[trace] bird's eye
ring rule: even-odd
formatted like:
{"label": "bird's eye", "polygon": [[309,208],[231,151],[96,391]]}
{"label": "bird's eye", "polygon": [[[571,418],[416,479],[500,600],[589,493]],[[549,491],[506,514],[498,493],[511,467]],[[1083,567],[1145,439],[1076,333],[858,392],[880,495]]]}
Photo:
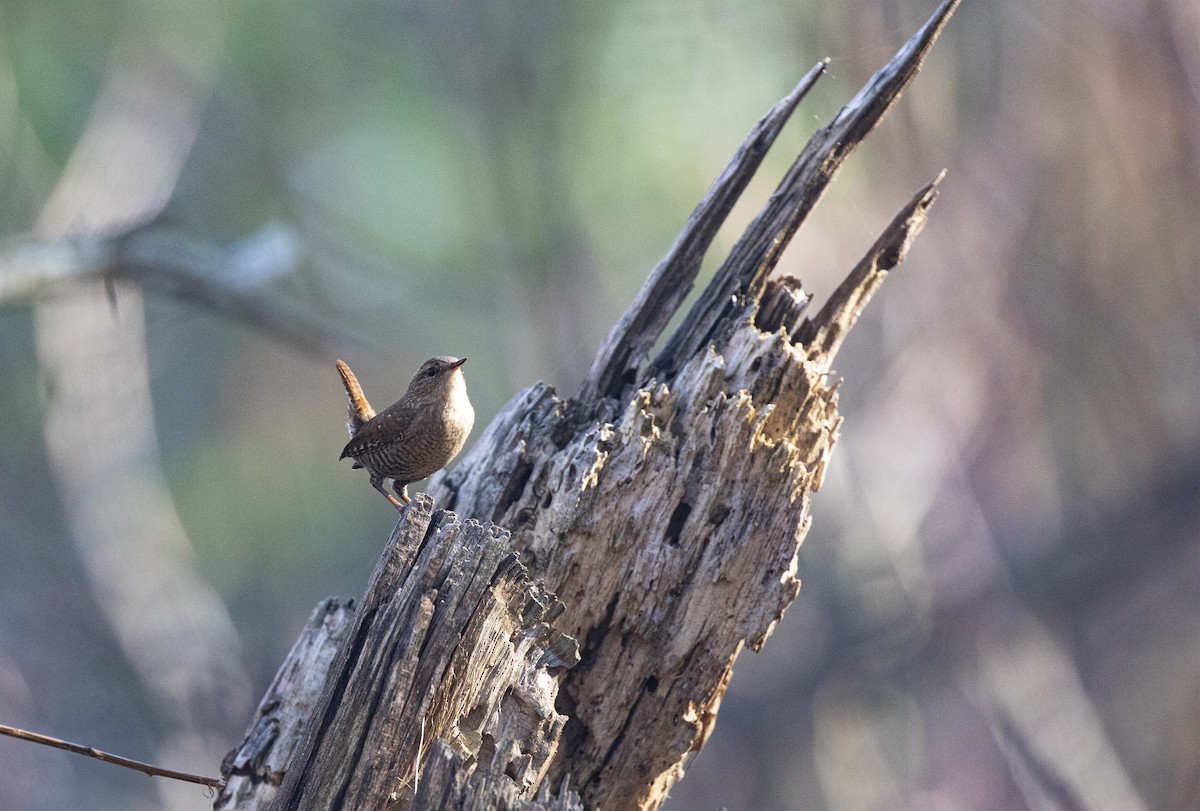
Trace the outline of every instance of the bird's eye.
{"label": "bird's eye", "polygon": [[436,376],[437,372],[437,368],[431,368],[426,371],[425,376],[429,378]]}

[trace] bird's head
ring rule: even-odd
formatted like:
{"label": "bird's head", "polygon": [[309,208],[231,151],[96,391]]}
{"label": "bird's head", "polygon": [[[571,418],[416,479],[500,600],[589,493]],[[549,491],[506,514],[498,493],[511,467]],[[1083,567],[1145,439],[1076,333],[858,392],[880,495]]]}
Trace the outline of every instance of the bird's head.
{"label": "bird's head", "polygon": [[459,386],[466,388],[461,368],[467,359],[448,356],[438,356],[425,361],[409,383],[406,395],[422,398],[434,398]]}

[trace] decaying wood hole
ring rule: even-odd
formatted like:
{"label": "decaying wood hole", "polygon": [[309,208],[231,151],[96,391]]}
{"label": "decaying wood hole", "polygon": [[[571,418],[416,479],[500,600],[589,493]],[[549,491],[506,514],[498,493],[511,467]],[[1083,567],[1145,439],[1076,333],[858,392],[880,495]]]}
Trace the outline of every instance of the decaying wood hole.
{"label": "decaying wood hole", "polygon": [[958,0],[946,0],[927,23],[807,145],[660,352],[652,350],[689,291],[715,234],[795,107],[825,71],[822,61],[754,127],[599,351],[578,397],[564,398],[543,383],[522,391],[499,413],[455,470],[436,478],[397,524],[361,604],[327,602],[318,608],[262,703],[241,746],[222,765],[229,782],[214,804],[219,809],[447,808],[656,809],[710,733],[739,651],[760,648],[799,590],[795,557],[809,524],[809,494],[818,489],[841,424],[830,367],[837,348],[888,271],[900,262],[926,220],[941,174],[908,202],[818,313],[806,316],[808,298],[794,278],[769,276],[781,252],[847,157],[884,116],[916,74]]}

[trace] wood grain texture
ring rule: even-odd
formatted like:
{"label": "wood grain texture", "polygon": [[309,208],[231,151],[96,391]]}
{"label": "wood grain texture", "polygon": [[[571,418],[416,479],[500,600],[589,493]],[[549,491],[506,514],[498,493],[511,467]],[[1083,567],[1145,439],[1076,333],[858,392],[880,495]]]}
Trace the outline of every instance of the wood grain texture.
{"label": "wood grain texture", "polygon": [[782,330],[768,334],[754,327],[748,310],[721,351],[711,348],[685,365],[670,383],[651,381],[636,391],[615,419],[582,424],[559,449],[555,438],[577,426],[578,407],[536,387],[514,402],[490,446],[489,464],[471,464],[455,483],[457,505],[511,525],[529,565],[567,605],[558,627],[582,642],[582,664],[567,674],[560,703],[570,717],[564,747],[551,772],[552,782],[570,775],[588,804],[606,808],[654,807],[681,773],[686,757],[708,738],[737,653],[745,646],[759,647],[798,591],[794,556],[808,526],[808,503],[840,428],[835,388],[827,384],[824,365],[814,360]]}
{"label": "wood grain texture", "polygon": [[213,802],[215,811],[249,811],[266,807],[274,798],[289,762],[302,741],[309,721],[324,691],[330,667],[351,626],[355,613],[354,602],[329,598],[316,607],[260,703],[243,741],[225,757],[220,772],[227,782]]}
{"label": "wood grain texture", "polygon": [[583,811],[584,806],[576,793],[567,789],[565,782],[553,796],[545,783],[534,799],[524,797],[511,780],[491,769],[468,769],[462,757],[449,746],[439,741],[432,746],[424,764],[420,784],[412,805],[413,811],[442,811],[447,808],[462,811]]}
{"label": "wood grain texture", "polygon": [[578,660],[577,645],[552,627],[562,605],[528,577],[527,571],[512,552],[507,531],[434,509],[429,496],[416,496],[398,524],[329,672],[321,699],[271,809],[408,808],[426,750],[439,739],[460,755],[473,771],[477,763],[506,777],[519,796],[534,794],[556,748],[565,718],[554,710],[559,674]]}

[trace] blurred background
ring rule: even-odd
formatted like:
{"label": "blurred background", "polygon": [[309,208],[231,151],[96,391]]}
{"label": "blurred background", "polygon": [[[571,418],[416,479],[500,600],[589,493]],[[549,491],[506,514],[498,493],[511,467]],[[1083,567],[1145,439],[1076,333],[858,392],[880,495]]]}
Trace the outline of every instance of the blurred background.
{"label": "blurred background", "polygon": [[[346,357],[378,408],[396,398],[423,358],[463,354],[479,431],[515,392],[541,378],[573,394],[601,340],[754,121],[826,55],[830,72],[801,106],[712,251],[719,261],[803,144],[934,11],[933,0],[521,3],[363,2],[351,4],[6,1],[0,13],[0,483],[0,721],[186,771],[214,775],[313,606],[326,595],[359,597],[395,513],[339,455],[345,406],[332,359]],[[672,793],[669,809],[1194,809],[1200,806],[1200,14],[1194,0],[964,2],[909,93],[848,164],[781,263],[822,301],[911,194],[944,167],[949,171],[928,227],[846,342],[837,361],[845,423],[800,561],[802,592],[762,652],[740,658],[714,734]],[[0,809],[205,809],[205,791],[0,737]],[[150,262],[144,285],[86,279],[90,244],[151,219],[190,285]]]}

